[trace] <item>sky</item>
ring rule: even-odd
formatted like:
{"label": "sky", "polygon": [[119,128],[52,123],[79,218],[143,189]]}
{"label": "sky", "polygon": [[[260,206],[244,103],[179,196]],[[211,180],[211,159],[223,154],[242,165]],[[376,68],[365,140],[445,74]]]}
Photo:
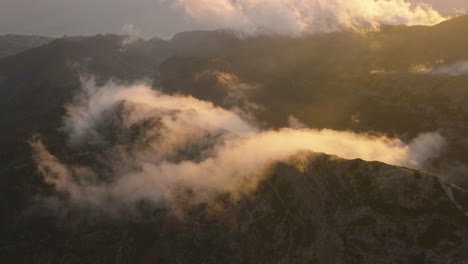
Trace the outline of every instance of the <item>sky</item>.
{"label": "sky", "polygon": [[441,11],[449,11],[455,8],[456,9],[463,8],[468,10],[468,1],[464,0],[426,0],[424,1],[414,0],[410,2],[422,2],[427,3],[432,5],[437,9]]}
{"label": "sky", "polygon": [[[219,1],[201,0],[96,0],[0,0],[0,34],[12,33],[17,34],[40,35],[58,37],[65,35],[92,35],[100,33],[126,33],[139,35],[146,38],[157,36],[166,39],[170,38],[177,32],[196,29],[209,29],[217,27],[216,23],[209,24],[203,23],[196,19],[191,19],[187,15],[187,10],[175,7],[176,3],[185,2],[198,2],[202,4],[213,3]],[[455,9],[464,8],[468,11],[468,0],[425,0],[424,2],[432,4],[436,10],[443,12],[451,12]],[[422,2],[417,0],[410,0],[414,2]]]}

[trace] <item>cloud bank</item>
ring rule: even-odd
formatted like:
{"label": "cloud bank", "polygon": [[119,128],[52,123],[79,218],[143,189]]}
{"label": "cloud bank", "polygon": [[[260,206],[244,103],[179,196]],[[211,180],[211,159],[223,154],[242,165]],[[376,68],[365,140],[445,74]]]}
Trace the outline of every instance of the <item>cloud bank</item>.
{"label": "cloud bank", "polygon": [[[233,111],[215,107],[212,103],[185,96],[174,96],[166,95],[145,85],[120,85],[111,83],[99,88],[87,81],[83,86],[83,91],[67,109],[68,113],[64,120],[64,128],[69,138],[68,154],[60,159],[50,153],[39,138],[32,140],[33,157],[44,180],[66,197],[67,206],[75,206],[93,209],[107,215],[113,215],[134,210],[143,201],[156,206],[167,207],[180,214],[187,206],[213,203],[219,195],[227,195],[234,200],[253,190],[275,162],[286,160],[293,155],[305,150],[334,154],[347,159],[359,158],[370,161],[376,161],[418,168],[427,160],[438,156],[444,145],[444,139],[437,133],[422,134],[407,144],[396,138],[380,137],[343,131],[306,129],[302,126],[277,130],[261,130],[254,125],[246,121]],[[295,125],[301,122],[294,118]]]}
{"label": "cloud bank", "polygon": [[248,34],[263,33],[271,33],[296,36],[304,33],[327,32],[344,30],[361,31],[378,29],[380,25],[434,25],[447,19],[429,5],[423,3],[413,4],[403,0],[176,0],[176,6],[184,11],[188,18],[202,24],[217,28],[228,28],[241,31]]}

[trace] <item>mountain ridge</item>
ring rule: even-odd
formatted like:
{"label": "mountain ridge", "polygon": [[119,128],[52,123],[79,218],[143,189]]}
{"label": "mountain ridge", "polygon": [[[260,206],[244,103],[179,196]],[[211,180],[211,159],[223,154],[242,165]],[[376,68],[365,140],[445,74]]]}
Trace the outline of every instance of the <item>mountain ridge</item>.
{"label": "mountain ridge", "polygon": [[[365,162],[361,160],[344,160],[335,156],[308,152],[300,152],[286,161],[274,165],[269,174],[260,184],[255,192],[248,194],[235,204],[222,202],[216,206],[193,208],[184,218],[175,218],[163,210],[159,210],[142,217],[145,228],[139,229],[133,223],[111,224],[100,225],[90,222],[78,229],[91,230],[77,237],[76,228],[66,228],[56,237],[52,218],[47,227],[26,232],[35,226],[19,227],[25,236],[14,242],[17,246],[12,248],[1,246],[6,260],[15,260],[15,255],[26,261],[33,255],[38,262],[48,259],[67,259],[68,263],[89,263],[99,255],[101,260],[106,263],[117,258],[112,252],[120,247],[118,261],[149,263],[159,262],[168,263],[175,261],[182,263],[234,263],[266,260],[276,263],[403,263],[446,263],[451,260],[462,264],[466,259],[467,217],[454,204],[448,194],[454,197],[468,210],[468,194],[443,183],[436,177],[426,173],[388,165],[378,162]],[[31,236],[43,237],[43,244],[37,247],[30,247]],[[111,235],[121,233],[122,228],[126,230],[123,237]],[[16,254],[20,251],[29,253]],[[74,218],[73,213],[67,217]],[[59,221],[72,222],[63,219]]]}

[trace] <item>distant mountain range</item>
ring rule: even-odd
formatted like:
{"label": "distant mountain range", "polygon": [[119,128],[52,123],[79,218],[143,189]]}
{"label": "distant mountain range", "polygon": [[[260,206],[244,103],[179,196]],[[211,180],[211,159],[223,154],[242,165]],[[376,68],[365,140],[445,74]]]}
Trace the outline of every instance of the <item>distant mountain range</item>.
{"label": "distant mountain range", "polygon": [[16,54],[32,48],[44,45],[51,42],[54,38],[38,36],[19,35],[11,34],[6,35],[0,35],[0,58],[7,56]]}
{"label": "distant mountain range", "polygon": [[[296,38],[267,35],[243,37],[227,30],[181,32],[168,41],[155,38],[147,41],[134,36],[100,35],[89,37],[66,37],[57,39],[8,35],[0,37],[0,105],[0,122],[3,128],[0,134],[0,212],[6,216],[0,219],[0,259],[12,263],[195,263],[468,263],[468,193],[468,89],[468,16],[461,16],[431,27],[384,26],[380,31],[363,34],[340,32],[309,35]],[[51,153],[62,159],[75,159],[82,164],[91,161],[70,157],[67,137],[63,131],[64,106],[72,101],[79,92],[82,78],[94,77],[98,87],[112,80],[121,83],[144,81],[166,94],[189,95],[225,108],[247,113],[263,130],[288,126],[288,118],[297,118],[303,126],[394,136],[407,142],[420,133],[438,131],[448,142],[442,156],[432,160],[419,171],[373,162],[343,159],[322,154],[300,153],[288,162],[277,162],[255,192],[244,197],[217,218],[206,207],[192,208],[186,219],[175,219],[163,209],[142,206],[145,217],[127,222],[79,222],[73,227],[58,225],[50,214],[30,211],[38,194],[51,194],[55,191],[43,182],[31,157],[30,138],[40,133]],[[73,222],[87,212],[78,208],[76,213],[63,210],[66,221]]]}

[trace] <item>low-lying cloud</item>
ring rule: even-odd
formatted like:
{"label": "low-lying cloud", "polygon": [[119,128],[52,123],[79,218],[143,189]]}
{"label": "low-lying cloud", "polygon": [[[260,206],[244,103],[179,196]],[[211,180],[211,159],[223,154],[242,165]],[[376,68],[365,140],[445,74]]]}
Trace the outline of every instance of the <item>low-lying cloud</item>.
{"label": "low-lying cloud", "polygon": [[433,25],[447,19],[429,5],[424,3],[414,4],[402,0],[268,0],[177,0],[176,6],[182,9],[188,18],[202,24],[217,28],[222,27],[241,31],[248,34],[263,33],[272,33],[297,36],[306,33],[338,31],[342,30],[363,31],[378,29],[380,25]]}
{"label": "low-lying cloud", "polygon": [[441,59],[432,63],[420,64],[415,64],[411,66],[409,70],[411,73],[422,74],[434,75],[445,76],[449,76],[454,77],[468,74],[468,60],[464,60],[448,63]]}
{"label": "low-lying cloud", "polygon": [[[444,146],[444,139],[437,133],[422,134],[407,144],[399,139],[342,131],[308,129],[301,126],[276,130],[262,130],[245,120],[235,112],[217,107],[211,103],[187,96],[167,95],[141,84],[127,86],[111,83],[99,88],[89,81],[83,84],[83,91],[67,109],[67,115],[64,119],[64,128],[69,138],[68,154],[60,158],[50,153],[39,138],[32,140],[33,157],[44,180],[67,198],[68,205],[90,208],[108,214],[114,214],[122,210],[133,211],[142,200],[157,206],[167,207],[179,213],[187,206],[199,205],[215,201],[218,196],[227,194],[234,200],[253,190],[275,162],[286,160],[293,155],[305,150],[334,154],[347,159],[359,158],[370,161],[380,161],[391,164],[419,168],[429,159],[437,157]],[[295,117],[294,124],[301,124]]]}
{"label": "low-lying cloud", "polygon": [[464,75],[468,74],[468,60],[464,60],[466,61],[461,61],[448,65],[444,65],[435,67],[427,72],[430,74],[438,75],[457,76]]}

